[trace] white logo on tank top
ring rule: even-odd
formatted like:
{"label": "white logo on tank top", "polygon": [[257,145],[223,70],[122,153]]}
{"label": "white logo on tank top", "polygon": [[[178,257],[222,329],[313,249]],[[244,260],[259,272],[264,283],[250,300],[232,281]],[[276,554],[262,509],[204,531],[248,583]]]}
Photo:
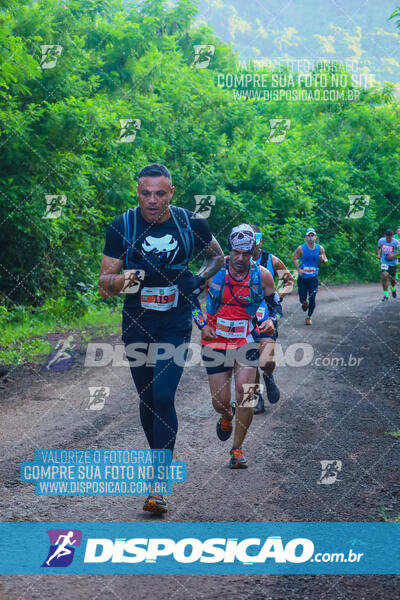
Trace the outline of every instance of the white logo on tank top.
{"label": "white logo on tank top", "polygon": [[177,248],[178,244],[177,240],[173,238],[172,234],[167,234],[162,237],[158,238],[151,236],[147,236],[142,244],[142,248],[144,252],[148,253],[155,252],[153,253],[166,252],[171,252]]}

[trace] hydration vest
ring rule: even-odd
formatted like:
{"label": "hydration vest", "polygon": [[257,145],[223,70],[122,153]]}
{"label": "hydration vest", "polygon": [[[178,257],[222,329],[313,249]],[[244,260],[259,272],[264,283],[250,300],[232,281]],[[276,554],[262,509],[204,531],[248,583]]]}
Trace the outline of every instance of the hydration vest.
{"label": "hydration vest", "polygon": [[[181,207],[170,205],[170,210],[172,218],[178,230],[185,252],[185,258],[181,263],[168,265],[168,269],[177,270],[181,270],[187,268],[191,256],[194,248],[194,237],[187,212]],[[123,215],[124,229],[124,240],[123,240],[125,252],[125,269],[133,268],[133,263],[131,259],[131,255],[133,250],[136,239],[137,221],[137,217],[139,206],[133,209],[129,208]],[[133,211],[133,227],[130,226],[130,211]]]}
{"label": "hydration vest", "polygon": [[[240,302],[234,295],[228,281],[228,283],[232,296],[237,303],[245,307],[250,317],[255,317],[257,311],[260,307],[265,308],[264,315],[259,322],[269,319],[269,314],[267,305],[264,299],[264,290],[262,286],[260,267],[255,262],[250,262],[249,288],[250,298],[250,302],[246,303]],[[216,314],[221,307],[225,286],[227,284],[228,264],[228,259],[226,259],[225,266],[218,271],[212,279],[210,287],[208,291],[206,304],[208,313],[212,315]]]}
{"label": "hydration vest", "polygon": [[259,257],[257,260],[251,259],[254,263],[258,264],[264,267],[269,271],[274,279],[276,275],[274,269],[272,261],[272,255],[269,251],[268,253],[262,249]]}

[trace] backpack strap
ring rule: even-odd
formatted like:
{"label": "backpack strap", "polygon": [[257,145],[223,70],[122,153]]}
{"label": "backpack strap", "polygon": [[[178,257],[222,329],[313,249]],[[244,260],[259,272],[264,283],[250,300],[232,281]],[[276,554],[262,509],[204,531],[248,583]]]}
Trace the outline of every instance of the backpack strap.
{"label": "backpack strap", "polygon": [[180,270],[186,268],[188,265],[189,261],[194,249],[194,237],[192,227],[191,227],[187,211],[183,208],[172,205],[170,207],[171,215],[178,230],[185,250],[185,259],[179,264],[169,266],[170,269]]}
{"label": "backpack strap", "polygon": [[[124,235],[123,242],[125,253],[125,268],[129,270],[129,253],[134,245],[136,237],[137,221],[137,214],[138,206],[134,209],[129,209],[123,214],[124,230]],[[133,210],[133,227],[131,232],[130,221],[130,211]]]}
{"label": "backpack strap", "polygon": [[258,264],[254,263],[250,263],[250,272],[249,285],[252,303],[259,304],[264,298],[264,290],[262,284],[261,271]]}
{"label": "backpack strap", "polygon": [[217,313],[220,308],[222,304],[222,299],[226,282],[227,268],[225,264],[213,277],[207,294],[206,304],[207,308],[207,312],[212,315]]}

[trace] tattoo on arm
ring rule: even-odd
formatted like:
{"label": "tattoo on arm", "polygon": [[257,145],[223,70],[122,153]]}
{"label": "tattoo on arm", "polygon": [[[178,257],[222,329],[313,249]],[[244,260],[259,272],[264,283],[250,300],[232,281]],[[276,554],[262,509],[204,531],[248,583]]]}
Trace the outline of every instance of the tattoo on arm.
{"label": "tattoo on arm", "polygon": [[213,277],[222,267],[224,263],[224,256],[221,248],[217,240],[213,237],[209,245],[204,249],[204,253],[205,259],[203,264],[198,273],[206,279]]}

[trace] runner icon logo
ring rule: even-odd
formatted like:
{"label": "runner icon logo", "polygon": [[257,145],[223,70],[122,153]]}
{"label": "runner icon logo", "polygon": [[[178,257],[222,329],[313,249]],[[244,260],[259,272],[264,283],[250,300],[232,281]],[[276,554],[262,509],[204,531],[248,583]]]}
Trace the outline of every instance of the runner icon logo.
{"label": "runner icon logo", "polygon": [[47,531],[50,542],[50,546],[48,554],[44,562],[41,566],[44,567],[68,567],[72,562],[74,557],[75,549],[81,545],[82,533],[80,530],[52,529]]}
{"label": "runner icon logo", "polygon": [[287,132],[290,128],[291,124],[291,119],[269,119],[270,127],[270,133],[267,142],[280,143],[284,141],[286,137]]}
{"label": "runner icon logo", "polygon": [[348,211],[346,215],[346,219],[358,219],[363,217],[365,213],[366,208],[370,203],[370,197],[367,195],[349,195],[349,207]]}
{"label": "runner icon logo", "polygon": [[133,143],[136,137],[137,130],[139,130],[141,126],[141,120],[137,119],[130,118],[128,119],[120,119],[120,136],[118,140],[117,139],[118,143]]}
{"label": "runner icon logo", "polygon": [[44,214],[42,218],[45,219],[57,219],[61,217],[62,212],[63,208],[66,204],[67,200],[67,195],[45,195],[46,203],[46,209]]}
{"label": "runner icon logo", "polygon": [[69,370],[72,368],[74,361],[74,353],[78,344],[73,335],[69,335],[68,337],[59,339],[54,349],[50,354],[47,360],[46,365],[42,368],[41,372],[64,372]]}
{"label": "runner icon logo", "polygon": [[105,404],[106,399],[109,397],[110,391],[110,387],[101,386],[96,387],[88,387],[90,396],[86,406],[84,410],[93,410],[95,411],[103,409]]}
{"label": "runner icon logo", "polygon": [[43,69],[51,69],[55,67],[57,63],[58,57],[61,55],[63,47],[60,45],[40,45],[42,56],[38,68]]}
{"label": "runner icon logo", "polygon": [[211,213],[212,206],[215,206],[216,200],[216,195],[195,195],[194,198],[195,198],[196,206],[194,213],[195,217],[202,217],[208,219]]}
{"label": "runner icon logo", "polygon": [[208,44],[202,44],[200,45],[194,45],[194,50],[195,54],[193,62],[191,66],[193,68],[200,69],[204,69],[208,67],[210,63],[211,59],[215,52],[215,46]]}
{"label": "runner icon logo", "polygon": [[342,461],[338,460],[321,460],[321,475],[319,481],[316,483],[323,485],[329,485],[341,480],[337,480],[337,477],[342,468]]}
{"label": "runner icon logo", "polygon": [[241,407],[252,408],[256,408],[258,401],[258,395],[262,395],[264,390],[264,384],[256,383],[242,383],[243,389],[243,399],[241,403]]}

